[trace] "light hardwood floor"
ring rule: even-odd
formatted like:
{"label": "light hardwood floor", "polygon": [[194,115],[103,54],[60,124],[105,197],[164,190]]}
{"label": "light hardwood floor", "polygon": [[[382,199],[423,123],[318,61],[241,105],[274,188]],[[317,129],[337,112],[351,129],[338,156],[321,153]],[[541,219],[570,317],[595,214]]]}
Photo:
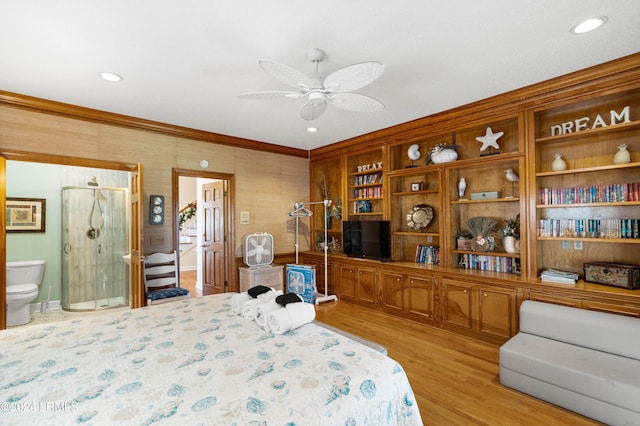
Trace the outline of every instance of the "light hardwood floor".
{"label": "light hardwood floor", "polygon": [[188,271],[180,271],[180,287],[184,288],[190,291],[192,297],[201,297],[203,292],[196,290],[197,275],[197,271],[193,270]]}
{"label": "light hardwood floor", "polygon": [[409,377],[425,425],[597,425],[597,422],[503,386],[499,383],[499,347],[419,324],[415,322],[341,301],[318,304],[316,319],[385,346],[389,356],[401,364]]}

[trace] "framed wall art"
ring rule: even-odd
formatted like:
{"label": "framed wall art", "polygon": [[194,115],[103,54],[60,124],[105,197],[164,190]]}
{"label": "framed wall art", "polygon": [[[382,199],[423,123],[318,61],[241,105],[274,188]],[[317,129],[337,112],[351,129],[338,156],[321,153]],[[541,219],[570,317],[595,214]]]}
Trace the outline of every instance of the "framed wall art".
{"label": "framed wall art", "polygon": [[46,199],[34,198],[15,198],[7,197],[6,202],[6,232],[45,232],[45,227]]}

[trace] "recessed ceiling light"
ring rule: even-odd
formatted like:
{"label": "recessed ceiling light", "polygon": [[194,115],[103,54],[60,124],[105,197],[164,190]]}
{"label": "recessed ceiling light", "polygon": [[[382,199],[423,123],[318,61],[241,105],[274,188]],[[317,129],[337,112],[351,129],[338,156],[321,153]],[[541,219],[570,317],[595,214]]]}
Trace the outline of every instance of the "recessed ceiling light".
{"label": "recessed ceiling light", "polygon": [[120,75],[110,72],[102,72],[98,74],[100,75],[100,77],[105,80],[111,82],[119,82],[123,79]]}
{"label": "recessed ceiling light", "polygon": [[584,21],[580,23],[571,29],[571,32],[575,34],[581,34],[592,31],[600,27],[607,21],[607,17],[601,16],[602,17],[591,18]]}
{"label": "recessed ceiling light", "polygon": [[305,130],[307,130],[307,132],[313,133],[318,131],[319,129],[315,127],[309,127]]}

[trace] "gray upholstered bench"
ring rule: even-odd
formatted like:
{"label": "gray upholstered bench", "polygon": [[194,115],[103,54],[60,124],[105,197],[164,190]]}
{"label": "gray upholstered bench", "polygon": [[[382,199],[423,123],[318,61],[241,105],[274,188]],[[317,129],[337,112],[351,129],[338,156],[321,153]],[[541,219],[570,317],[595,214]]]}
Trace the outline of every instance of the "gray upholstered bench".
{"label": "gray upholstered bench", "polygon": [[611,425],[640,425],[640,319],[532,301],[523,301],[520,311],[520,332],[500,348],[500,380],[502,384],[541,399]]}

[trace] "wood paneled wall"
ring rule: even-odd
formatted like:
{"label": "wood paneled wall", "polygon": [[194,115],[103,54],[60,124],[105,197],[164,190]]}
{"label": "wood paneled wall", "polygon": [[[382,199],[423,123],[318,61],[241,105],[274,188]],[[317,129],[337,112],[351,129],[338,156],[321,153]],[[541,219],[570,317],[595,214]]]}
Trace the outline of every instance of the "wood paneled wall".
{"label": "wood paneled wall", "polygon": [[[267,232],[273,235],[276,254],[291,252],[295,249],[295,236],[287,215],[295,202],[309,200],[309,172],[308,159],[285,150],[280,153],[274,145],[274,152],[245,148],[241,142],[238,147],[227,143],[219,144],[168,133],[109,124],[103,121],[90,120],[26,108],[0,102],[0,150],[8,150],[133,164],[143,163],[145,205],[144,248],[146,253],[172,249],[174,227],[171,218],[165,218],[165,225],[148,225],[148,201],[150,193],[164,195],[167,206],[172,206],[172,168],[202,171],[200,160],[209,161],[208,171],[235,175],[235,234],[234,255],[242,257],[242,236],[256,232]],[[251,220],[249,225],[240,225],[239,216],[241,211],[249,211]],[[303,238],[300,242],[302,251],[308,248],[303,246],[307,240]]]}

